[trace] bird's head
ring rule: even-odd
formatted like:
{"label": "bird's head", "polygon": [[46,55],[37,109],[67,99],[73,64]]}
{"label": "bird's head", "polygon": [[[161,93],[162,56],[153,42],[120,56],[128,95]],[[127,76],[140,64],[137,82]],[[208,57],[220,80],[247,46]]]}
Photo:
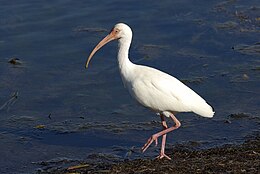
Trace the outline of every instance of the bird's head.
{"label": "bird's head", "polygon": [[111,31],[105,38],[100,41],[92,51],[86,63],[86,68],[88,68],[89,63],[91,59],[98,50],[106,44],[111,41],[116,39],[120,41],[131,41],[132,37],[132,32],[131,28],[127,25],[123,23],[118,23],[113,27]]}
{"label": "bird's head", "polygon": [[111,32],[114,30],[115,30],[117,37],[117,39],[123,39],[127,38],[128,39],[132,37],[132,32],[131,28],[127,25],[123,23],[119,23],[115,25]]}

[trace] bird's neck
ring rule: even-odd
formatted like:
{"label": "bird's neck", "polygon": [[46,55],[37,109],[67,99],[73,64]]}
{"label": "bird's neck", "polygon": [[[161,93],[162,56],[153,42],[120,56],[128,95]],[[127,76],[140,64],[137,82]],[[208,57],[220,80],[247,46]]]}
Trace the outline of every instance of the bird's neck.
{"label": "bird's neck", "polygon": [[123,38],[119,40],[118,51],[118,60],[119,68],[121,73],[127,73],[124,71],[130,70],[132,68],[134,64],[130,61],[128,55],[129,57],[129,50],[131,43],[131,39],[123,39]]}

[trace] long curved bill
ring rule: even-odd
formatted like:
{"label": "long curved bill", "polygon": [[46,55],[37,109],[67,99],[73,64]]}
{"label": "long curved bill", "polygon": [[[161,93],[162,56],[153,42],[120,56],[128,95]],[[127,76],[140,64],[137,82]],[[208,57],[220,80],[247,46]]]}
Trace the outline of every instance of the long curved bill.
{"label": "long curved bill", "polygon": [[117,39],[116,37],[116,33],[113,29],[104,39],[100,41],[92,51],[86,62],[86,68],[88,68],[89,63],[91,59],[98,50],[106,44],[111,41]]}

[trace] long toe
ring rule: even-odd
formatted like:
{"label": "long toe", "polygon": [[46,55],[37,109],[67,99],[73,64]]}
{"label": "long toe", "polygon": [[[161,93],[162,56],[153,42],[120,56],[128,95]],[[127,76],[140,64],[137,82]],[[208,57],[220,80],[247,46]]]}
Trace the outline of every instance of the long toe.
{"label": "long toe", "polygon": [[142,150],[141,148],[142,152],[145,152],[148,148],[153,142],[154,141],[155,141],[155,145],[159,144],[158,143],[157,137],[153,135],[154,136],[152,136],[148,139],[146,143],[142,148]]}
{"label": "long toe", "polygon": [[163,159],[164,157],[169,160],[171,160],[171,158],[167,155],[163,153],[159,153],[161,154],[155,158],[159,159]]}

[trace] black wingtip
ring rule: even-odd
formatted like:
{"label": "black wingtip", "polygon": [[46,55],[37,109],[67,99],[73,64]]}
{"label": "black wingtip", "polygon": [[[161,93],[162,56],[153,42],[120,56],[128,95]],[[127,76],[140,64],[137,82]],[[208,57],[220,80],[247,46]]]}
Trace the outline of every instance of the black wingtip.
{"label": "black wingtip", "polygon": [[215,110],[213,106],[209,103],[207,102],[211,107],[213,111],[214,113],[215,111]]}

